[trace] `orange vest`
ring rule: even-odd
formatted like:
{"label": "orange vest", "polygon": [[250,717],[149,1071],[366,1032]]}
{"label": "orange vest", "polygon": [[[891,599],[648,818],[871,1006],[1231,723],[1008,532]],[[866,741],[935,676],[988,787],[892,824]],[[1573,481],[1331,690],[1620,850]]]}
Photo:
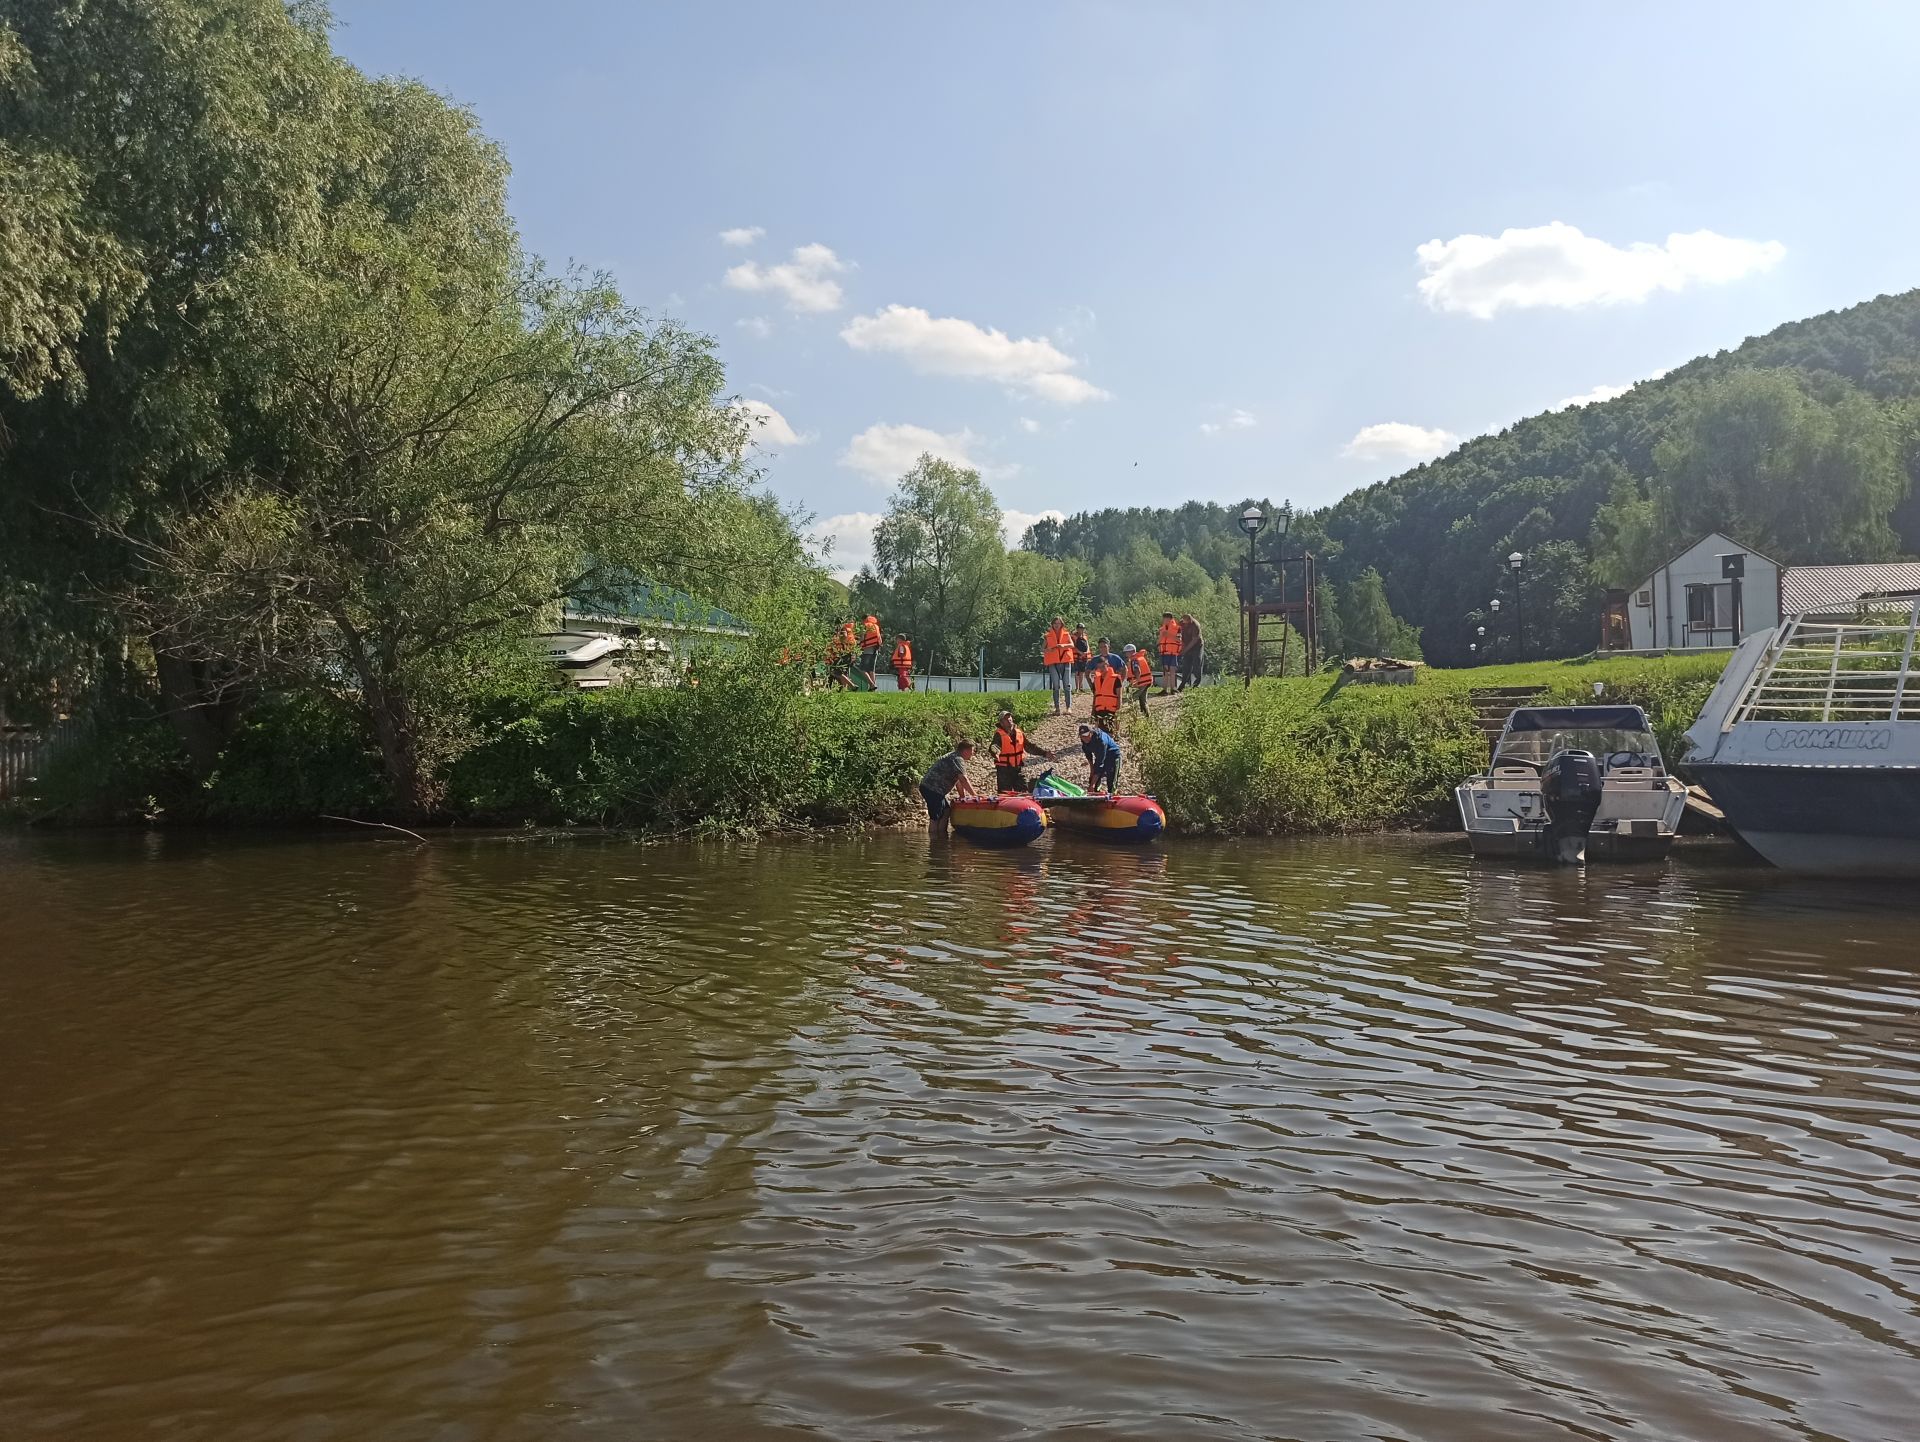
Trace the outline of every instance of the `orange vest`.
{"label": "orange vest", "polygon": [[1003,766],[1016,767],[1023,766],[1025,759],[1025,740],[1023,731],[1015,723],[1010,737],[1003,728],[996,727],[996,763]]}
{"label": "orange vest", "polygon": [[1093,706],[1095,710],[1119,710],[1122,681],[1121,672],[1102,660],[1088,673],[1093,692]]}
{"label": "orange vest", "polygon": [[1136,651],[1129,662],[1128,679],[1135,686],[1151,686],[1155,677],[1151,662],[1144,652]]}
{"label": "orange vest", "polygon": [[913,662],[913,656],[910,643],[903,640],[897,643],[892,654],[892,665],[895,670],[910,670]]}
{"label": "orange vest", "polygon": [[1158,634],[1158,647],[1162,655],[1181,652],[1181,639],[1180,624],[1176,618],[1161,622]]}
{"label": "orange vest", "polygon": [[1044,663],[1049,665],[1070,663],[1073,658],[1074,644],[1071,632],[1063,627],[1046,631],[1043,657]]}
{"label": "orange vest", "polygon": [[883,643],[882,630],[876,618],[869,616],[864,620],[861,636],[861,649],[878,649]]}
{"label": "orange vest", "polygon": [[841,625],[837,634],[837,639],[841,654],[845,655],[853,652],[855,648],[855,630],[852,622]]}

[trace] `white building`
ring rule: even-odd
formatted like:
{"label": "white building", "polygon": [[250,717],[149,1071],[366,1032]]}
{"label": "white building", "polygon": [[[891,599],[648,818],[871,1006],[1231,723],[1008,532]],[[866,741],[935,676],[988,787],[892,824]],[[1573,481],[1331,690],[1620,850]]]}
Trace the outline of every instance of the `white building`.
{"label": "white building", "polygon": [[[1631,590],[1628,596],[1629,648],[1638,651],[1729,648],[1750,634],[1772,630],[1785,614],[1850,608],[1865,597],[1920,592],[1920,561],[1821,566],[1783,567],[1763,554],[1715,531],[1679,553]],[[1734,582],[1726,576],[1725,557],[1742,556],[1737,618],[1735,613]]]}

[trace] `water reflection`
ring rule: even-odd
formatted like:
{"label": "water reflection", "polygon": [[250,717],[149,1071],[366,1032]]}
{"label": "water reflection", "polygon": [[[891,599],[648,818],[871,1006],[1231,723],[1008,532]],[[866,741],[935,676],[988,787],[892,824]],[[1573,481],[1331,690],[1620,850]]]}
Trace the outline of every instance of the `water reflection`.
{"label": "water reflection", "polygon": [[1183,845],[1144,852],[1054,842],[1009,855],[906,837],[678,849],[492,841],[428,846],[79,838],[0,841],[0,1139],[9,1171],[0,1211],[10,1302],[0,1321],[0,1410],[13,1436],[298,1438],[1209,1437],[1906,1437],[1914,1376],[1920,987],[1904,898],[1714,865],[1524,872],[1474,865],[1441,841]]}

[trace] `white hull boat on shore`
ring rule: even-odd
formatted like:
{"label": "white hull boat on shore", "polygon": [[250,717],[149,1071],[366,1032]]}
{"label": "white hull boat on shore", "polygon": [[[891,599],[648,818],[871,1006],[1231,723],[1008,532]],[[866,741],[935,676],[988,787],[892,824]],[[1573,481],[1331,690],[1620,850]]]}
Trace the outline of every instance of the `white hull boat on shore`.
{"label": "white hull boat on shore", "polygon": [[1688,735],[1687,764],[1742,839],[1770,863],[1787,870],[1847,875],[1920,875],[1920,687],[1914,673],[1920,598],[1867,601],[1854,613],[1792,615],[1772,632],[1750,638],[1739,647]]}
{"label": "white hull boat on shore", "polygon": [[1597,705],[1565,707],[1521,707],[1509,715],[1488,770],[1457,787],[1458,808],[1475,856],[1567,863],[1658,859],[1670,851],[1686,806],[1686,788],[1667,771],[1645,713],[1633,706]]}

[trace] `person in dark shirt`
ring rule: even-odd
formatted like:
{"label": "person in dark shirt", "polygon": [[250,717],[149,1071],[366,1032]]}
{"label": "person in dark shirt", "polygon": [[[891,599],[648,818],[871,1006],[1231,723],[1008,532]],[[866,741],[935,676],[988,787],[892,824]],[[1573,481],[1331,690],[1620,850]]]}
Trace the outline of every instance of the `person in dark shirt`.
{"label": "person in dark shirt", "polygon": [[922,778],[919,789],[928,811],[930,832],[942,836],[948,829],[950,808],[949,793],[957,791],[962,798],[971,798],[978,794],[966,775],[966,763],[973,754],[973,743],[968,738],[960,738],[953,750],[935,761]]}
{"label": "person in dark shirt", "polygon": [[1120,746],[1112,737],[1088,724],[1082,723],[1079,727],[1080,742],[1089,765],[1088,787],[1089,793],[1097,793],[1104,787],[1108,794],[1116,793],[1121,755]]}
{"label": "person in dark shirt", "polygon": [[1190,612],[1180,617],[1181,654],[1180,658],[1181,688],[1196,687],[1201,683],[1204,662],[1203,641],[1201,624]]}

